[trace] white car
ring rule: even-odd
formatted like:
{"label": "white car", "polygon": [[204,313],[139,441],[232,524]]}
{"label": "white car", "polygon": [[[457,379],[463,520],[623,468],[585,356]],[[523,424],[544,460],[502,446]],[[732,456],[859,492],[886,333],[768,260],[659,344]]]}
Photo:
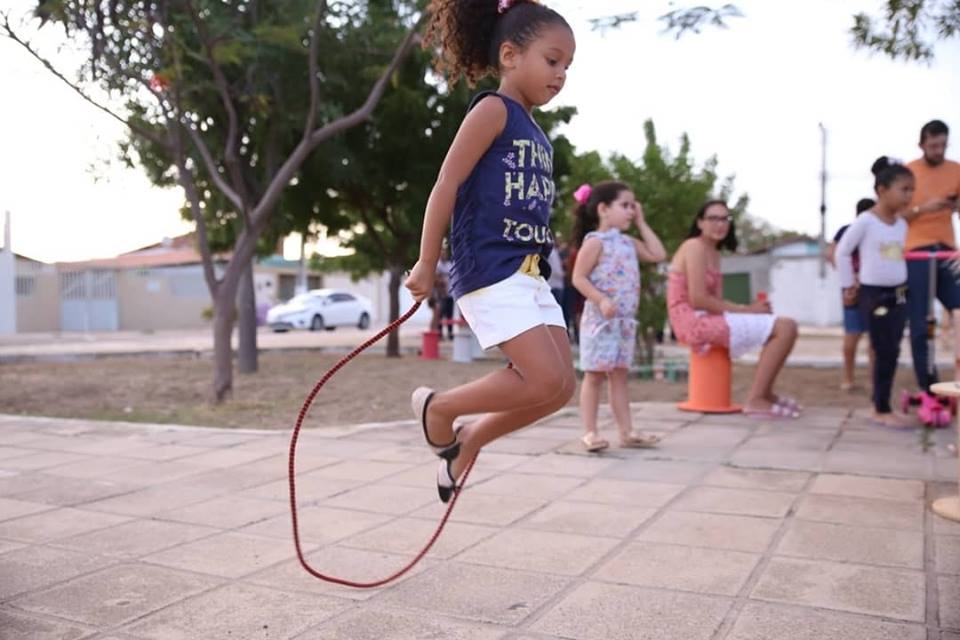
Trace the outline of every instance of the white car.
{"label": "white car", "polygon": [[317,289],[296,296],[287,302],[270,308],[266,318],[268,326],[276,332],[281,332],[297,328],[315,331],[327,329],[331,330],[339,326],[353,326],[363,329],[369,328],[372,306],[368,299],[342,290],[326,289]]}

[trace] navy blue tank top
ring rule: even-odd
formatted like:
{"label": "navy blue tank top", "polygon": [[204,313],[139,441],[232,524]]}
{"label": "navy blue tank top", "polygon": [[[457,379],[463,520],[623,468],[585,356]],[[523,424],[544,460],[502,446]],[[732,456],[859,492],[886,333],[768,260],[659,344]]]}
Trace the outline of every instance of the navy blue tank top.
{"label": "navy blue tank top", "polygon": [[459,297],[505,279],[518,271],[523,264],[530,265],[529,255],[539,256],[532,261],[543,277],[549,278],[548,259],[553,240],[548,224],[555,193],[553,178],[553,150],[546,136],[527,111],[516,101],[497,93],[487,92],[476,95],[470,106],[470,110],[483,98],[502,99],[507,111],[506,123],[503,130],[484,154],[458,192],[452,221],[451,250],[453,261],[450,289],[454,297]]}

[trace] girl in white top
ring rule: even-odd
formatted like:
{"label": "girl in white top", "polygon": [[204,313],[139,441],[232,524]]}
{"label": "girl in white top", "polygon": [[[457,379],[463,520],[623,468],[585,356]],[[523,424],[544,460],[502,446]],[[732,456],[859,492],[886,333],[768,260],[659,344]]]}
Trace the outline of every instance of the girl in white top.
{"label": "girl in white top", "polygon": [[[885,426],[898,427],[914,426],[910,419],[891,412],[890,398],[906,317],[906,291],[907,269],[903,254],[908,224],[899,214],[909,206],[914,190],[914,177],[907,167],[882,156],[873,165],[877,202],[875,206],[858,217],[841,239],[836,250],[836,261],[845,298],[856,297],[860,312],[869,331],[871,345],[876,354],[873,375],[874,422]],[[853,270],[852,253],[859,249],[860,262],[859,281]]]}

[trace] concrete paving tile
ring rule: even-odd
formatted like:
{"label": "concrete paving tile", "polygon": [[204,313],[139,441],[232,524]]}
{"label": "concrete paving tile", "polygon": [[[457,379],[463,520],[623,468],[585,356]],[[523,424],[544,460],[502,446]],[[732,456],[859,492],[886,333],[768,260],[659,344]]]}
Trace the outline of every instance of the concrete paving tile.
{"label": "concrete paving tile", "polygon": [[871,527],[923,531],[924,515],[924,504],[917,502],[898,502],[886,500],[874,500],[855,497],[813,494],[804,496],[801,500],[795,514],[798,519]]}
{"label": "concrete paving tile", "polygon": [[[423,519],[401,518],[366,532],[354,535],[341,541],[340,546],[379,551],[412,556],[420,551],[430,539],[439,524],[435,521]],[[447,522],[442,533],[429,552],[427,557],[447,559],[453,556],[500,531],[500,528],[455,522]]]}
{"label": "concrete paving tile", "polygon": [[759,555],[734,551],[707,549],[643,542],[638,542],[630,545],[605,562],[591,577],[595,580],[650,587],[680,590],[711,594],[735,596],[743,586],[759,560]]}
{"label": "concrete paving tile", "polygon": [[20,500],[63,506],[77,505],[128,493],[138,488],[132,484],[101,480],[82,482],[78,482],[74,479],[39,473],[24,473],[16,476],[0,479],[9,481],[7,488],[14,489],[5,495]]}
{"label": "concrete paving tile", "polygon": [[217,533],[217,529],[192,525],[154,520],[134,520],[117,526],[60,540],[56,545],[86,552],[131,559]]}
{"label": "concrete paving tile", "polygon": [[[288,472],[288,456],[285,452],[280,454],[266,457],[258,460],[240,465],[233,469],[238,472],[254,474],[258,477],[266,476],[274,480],[287,478]],[[298,455],[295,461],[296,472],[298,476],[320,468],[342,462],[340,458],[313,454],[308,456]]]}
{"label": "concrete paving tile", "polygon": [[0,521],[16,518],[31,514],[49,510],[55,508],[48,504],[38,503],[4,498],[0,498]]}
{"label": "concrete paving tile", "polygon": [[477,459],[475,467],[475,471],[505,471],[510,470],[523,463],[528,461],[531,456],[524,455],[492,452],[485,449]]}
{"label": "concrete paving tile", "polygon": [[[960,538],[952,536],[943,536],[939,535],[934,538],[936,572],[941,574],[960,575]],[[960,607],[960,600],[958,600],[958,607]]]}
{"label": "concrete paving tile", "polygon": [[791,524],[775,550],[775,554],[808,558],[921,569],[923,569],[924,539],[922,531],[912,531],[858,527],[846,525],[795,520]]}
{"label": "concrete paving tile", "polygon": [[132,633],[150,640],[195,640],[201,638],[290,638],[346,609],[345,601],[315,595],[286,592],[244,584],[231,584],[180,603],[148,616],[128,627]]}
{"label": "concrete paving tile", "polygon": [[751,467],[763,469],[809,471],[816,472],[822,471],[825,453],[818,451],[789,451],[750,447],[749,444],[742,446],[728,459],[728,464],[739,467]]}
{"label": "concrete paving tile", "polygon": [[135,465],[121,468],[102,476],[103,480],[132,484],[153,485],[176,480],[195,475],[207,470],[205,467],[185,461],[175,460],[157,462],[151,461],[141,462]]}
{"label": "concrete paving tile", "polygon": [[553,598],[569,583],[569,578],[451,562],[447,562],[383,593],[378,602],[392,606],[425,611],[430,615],[450,615],[473,620],[509,625],[516,625]]}
{"label": "concrete paving tile", "polygon": [[6,599],[16,594],[45,587],[81,574],[100,569],[116,561],[104,557],[47,547],[24,547],[0,555],[0,576],[4,576],[0,583],[0,599]]}
{"label": "concrete paving tile", "polygon": [[940,634],[940,640],[960,640],[960,632],[953,632],[945,631]]}
{"label": "concrete paving tile", "polygon": [[[362,482],[353,480],[337,480],[312,476],[311,471],[296,478],[297,504],[309,504],[345,492],[362,485]],[[238,491],[231,494],[239,497],[264,500],[279,501],[288,505],[290,501],[288,480],[284,479],[270,482]]]}
{"label": "concrete paving tile", "polygon": [[7,539],[33,543],[62,539],[90,531],[106,528],[129,521],[130,517],[71,508],[61,508],[0,522],[0,536]]}
{"label": "concrete paving tile", "polygon": [[767,518],[688,512],[671,511],[665,513],[637,535],[637,539],[652,542],[670,543],[691,546],[754,552],[762,552],[766,550],[780,525],[780,520]]}
{"label": "concrete paving tile", "polygon": [[219,581],[209,578],[151,566],[129,564],[110,567],[99,572],[75,579],[50,589],[19,598],[15,602],[16,606],[27,611],[55,616],[95,626],[113,626],[144,615],[190,596],[218,585]]}
{"label": "concrete paving tile", "polygon": [[925,580],[922,572],[829,562],[774,558],[766,568],[750,596],[755,599],[797,604],[919,622],[923,622],[925,615]]}
{"label": "concrete paving tile", "polygon": [[934,524],[934,532],[938,534],[947,535],[960,536],[960,522],[951,521],[935,515],[933,518]]}
{"label": "concrete paving tile", "polygon": [[933,479],[937,481],[956,482],[957,474],[957,465],[956,458],[951,459],[945,457],[943,458],[934,458],[932,462],[933,464]]}
{"label": "concrete paving tile", "polygon": [[469,624],[437,616],[430,616],[402,611],[388,610],[357,610],[348,613],[307,632],[297,638],[303,640],[341,640],[345,638],[352,640],[382,640],[387,637],[393,640],[497,640],[503,637],[504,628],[485,625]]}
{"label": "concrete paving tile", "polygon": [[670,505],[670,510],[690,511],[771,517],[782,517],[786,515],[797,496],[791,493],[768,491],[760,491],[704,486],[691,488]]}
{"label": "concrete paving tile", "polygon": [[577,640],[634,640],[641,629],[644,640],[709,640],[719,627],[732,603],[729,599],[591,582],[580,586],[549,611],[532,626],[533,630]]}
{"label": "concrete paving tile", "polygon": [[60,620],[52,620],[31,616],[25,613],[11,609],[0,607],[0,631],[4,640],[77,640],[92,633],[93,629],[84,625]]}
{"label": "concrete paving tile", "polygon": [[0,539],[0,554],[6,553],[13,550],[22,548],[27,545],[21,543],[5,540]]}
{"label": "concrete paving tile", "polygon": [[[546,500],[517,496],[493,495],[473,491],[468,487],[462,494],[450,517],[450,521],[497,526],[506,526],[539,509],[547,504]],[[433,504],[409,514],[414,517],[437,521],[443,516],[447,507],[437,499]]]}
{"label": "concrete paving tile", "polygon": [[128,450],[123,452],[122,458],[126,459],[143,460],[164,461],[187,457],[193,455],[203,453],[209,449],[202,447],[195,447],[171,444],[145,444],[142,447]]}
{"label": "concrete paving tile", "polygon": [[757,433],[744,444],[744,449],[755,451],[783,451],[813,453],[824,452],[828,449],[835,438],[835,434],[831,431],[819,430],[821,431],[794,432],[796,431]]}
{"label": "concrete paving tile", "polygon": [[436,489],[427,485],[420,487],[411,487],[397,486],[384,482],[349,490],[319,503],[323,507],[342,508],[388,514],[402,515],[424,507],[438,500]]}
{"label": "concrete paving tile", "polygon": [[654,515],[657,510],[623,506],[567,501],[554,501],[521,522],[517,526],[525,528],[566,533],[575,533],[616,538],[625,537]]}
{"label": "concrete paving tile", "polygon": [[714,448],[728,448],[738,445],[751,434],[751,429],[739,427],[712,425],[692,424],[669,434],[665,441],[670,446],[700,446]]}
{"label": "concrete paving tile", "polygon": [[[21,457],[37,453],[37,450],[28,448],[9,446],[0,446],[0,465],[2,465],[4,460],[11,458]],[[5,441],[4,432],[0,429],[0,442]]]}
{"label": "concrete paving tile", "polygon": [[323,467],[311,473],[318,477],[322,477],[341,480],[354,480],[366,482],[374,481],[409,469],[414,465],[408,464],[362,460],[346,460],[340,463]]}
{"label": "concrete paving tile", "polygon": [[44,469],[78,461],[87,460],[89,456],[74,453],[50,451],[35,451],[28,455],[9,458],[0,461],[0,469],[10,470],[31,471]]}
{"label": "concrete paving tile", "polygon": [[719,467],[706,476],[702,481],[703,485],[717,486],[741,489],[782,491],[787,492],[801,492],[812,475],[808,473],[791,471],[775,471],[751,469],[743,469],[732,467]]}
{"label": "concrete paving tile", "polygon": [[298,443],[298,458],[315,455],[338,458],[345,460],[351,460],[384,447],[384,442],[380,439],[365,441],[359,440],[319,438],[302,438]]}
{"label": "concrete paving tile", "polygon": [[514,495],[545,500],[552,500],[560,498],[586,482],[583,478],[564,476],[549,476],[506,472],[486,480],[471,487],[471,491],[500,495]]}
{"label": "concrete paving tile", "polygon": [[960,577],[939,576],[937,580],[939,599],[939,619],[941,627],[956,630],[960,632],[960,598]]}
{"label": "concrete paving tile", "polygon": [[680,461],[626,460],[617,462],[601,472],[601,477],[606,478],[625,480],[639,480],[675,484],[688,484],[696,481],[714,468],[716,464],[688,461]]}
{"label": "concrete paving tile", "polygon": [[226,448],[228,449],[215,449],[180,458],[177,461],[206,468],[220,468],[233,467],[257,461],[275,455],[273,451],[266,451],[250,449]]}
{"label": "concrete paving tile", "polygon": [[860,450],[855,452],[831,451],[827,453],[824,462],[823,469],[828,472],[879,475],[908,478],[933,479],[932,458],[926,455],[891,451],[888,455],[878,455]]}
{"label": "concrete paving tile", "polygon": [[[437,564],[435,560],[426,559],[420,561],[401,577],[385,586],[369,588],[355,588],[322,580],[307,572],[297,560],[287,561],[246,577],[243,582],[288,591],[293,591],[359,601],[369,600],[387,589],[393,588]],[[413,555],[405,556],[339,546],[331,546],[305,555],[308,565],[315,571],[331,577],[361,583],[373,583],[381,581],[405,568],[413,559]]]}
{"label": "concrete paving tile", "polygon": [[100,478],[111,473],[140,464],[140,462],[134,459],[105,456],[86,456],[80,461],[45,469],[45,473],[54,476],[59,476],[78,479]]}
{"label": "concrete paving tile", "polygon": [[566,500],[650,508],[659,508],[671,500],[686,487],[681,484],[670,484],[651,482],[598,478],[589,481],[581,487],[564,496]]}
{"label": "concrete paving tile", "polygon": [[459,555],[458,561],[491,566],[571,576],[580,575],[618,544],[619,540],[594,536],[516,529],[508,529],[480,543]]}
{"label": "concrete paving tile", "polygon": [[238,433],[232,433],[228,430],[212,428],[185,431],[179,442],[191,446],[198,447],[219,448],[230,447],[256,441],[262,442],[270,439],[260,434]]}
{"label": "concrete paving tile", "polygon": [[223,529],[231,529],[255,523],[288,512],[289,506],[269,501],[243,497],[233,494],[228,494],[209,500],[158,514],[159,518]]}
{"label": "concrete paving tile", "polygon": [[532,437],[520,438],[512,438],[509,437],[496,440],[492,442],[484,447],[484,452],[530,456],[540,456],[548,454],[564,444],[565,441],[551,438],[536,438]]}
{"label": "concrete paving tile", "polygon": [[[301,540],[311,543],[325,545],[379,526],[393,518],[385,515],[323,507],[307,507],[298,509],[298,526]],[[238,532],[288,541],[292,535],[292,521],[289,514],[284,514],[241,528]]]}
{"label": "concrete paving tile", "polygon": [[924,497],[924,484],[919,481],[845,475],[821,474],[814,481],[808,492],[812,494],[821,494],[840,495],[864,498],[905,501],[922,501]]}
{"label": "concrete paving tile", "polygon": [[862,617],[804,608],[797,608],[750,602],[744,606],[726,640],[774,640],[779,638],[794,640],[927,640],[926,628],[920,625],[912,625],[881,620],[873,620]]}
{"label": "concrete paving tile", "polygon": [[173,509],[207,500],[222,492],[213,489],[184,486],[159,485],[91,502],[84,505],[85,509],[105,512],[144,517],[151,516]]}
{"label": "concrete paving tile", "polygon": [[554,454],[550,453],[538,456],[514,468],[514,473],[527,474],[540,474],[554,476],[573,476],[583,478],[593,478],[618,462],[600,457],[577,456]]}
{"label": "concrete paving tile", "polygon": [[394,444],[395,445],[386,446],[363,454],[359,459],[374,461],[393,462],[408,464],[417,464],[429,462],[437,459],[433,452],[424,444],[417,446],[413,446]]}
{"label": "concrete paving tile", "polygon": [[[281,545],[272,539],[234,533],[233,532],[206,538],[154,553],[144,557],[143,561],[183,570],[230,578],[236,578],[253,572],[294,557],[295,552],[292,544]],[[307,542],[304,547],[308,550],[313,547]]]}

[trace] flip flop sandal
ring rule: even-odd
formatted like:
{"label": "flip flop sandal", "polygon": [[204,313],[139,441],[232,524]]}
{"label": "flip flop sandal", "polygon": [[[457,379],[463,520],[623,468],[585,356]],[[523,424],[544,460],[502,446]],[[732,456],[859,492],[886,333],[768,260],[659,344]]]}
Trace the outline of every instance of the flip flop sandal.
{"label": "flip flop sandal", "polygon": [[455,432],[453,441],[446,444],[437,444],[431,440],[427,429],[426,420],[427,410],[429,405],[435,394],[433,389],[426,387],[419,387],[413,393],[411,397],[411,406],[415,415],[421,423],[422,428],[425,440],[436,455],[445,460],[451,460],[457,457],[460,451],[460,443]]}
{"label": "flip flop sandal", "polygon": [[776,396],[776,400],[775,403],[797,412],[802,411],[803,408],[796,399],[788,396]]}
{"label": "flip flop sandal", "polygon": [[744,415],[752,419],[779,420],[792,420],[799,417],[799,413],[793,409],[775,402],[771,406],[770,410],[743,410]]}
{"label": "flip flop sandal", "polygon": [[652,435],[647,435],[631,433],[626,436],[621,438],[620,445],[621,448],[637,448],[641,449],[646,448],[653,448],[657,446],[662,439],[660,436]]}
{"label": "flip flop sandal", "polygon": [[591,432],[583,436],[581,440],[587,452],[598,452],[608,448],[610,445],[608,441],[596,434]]}

